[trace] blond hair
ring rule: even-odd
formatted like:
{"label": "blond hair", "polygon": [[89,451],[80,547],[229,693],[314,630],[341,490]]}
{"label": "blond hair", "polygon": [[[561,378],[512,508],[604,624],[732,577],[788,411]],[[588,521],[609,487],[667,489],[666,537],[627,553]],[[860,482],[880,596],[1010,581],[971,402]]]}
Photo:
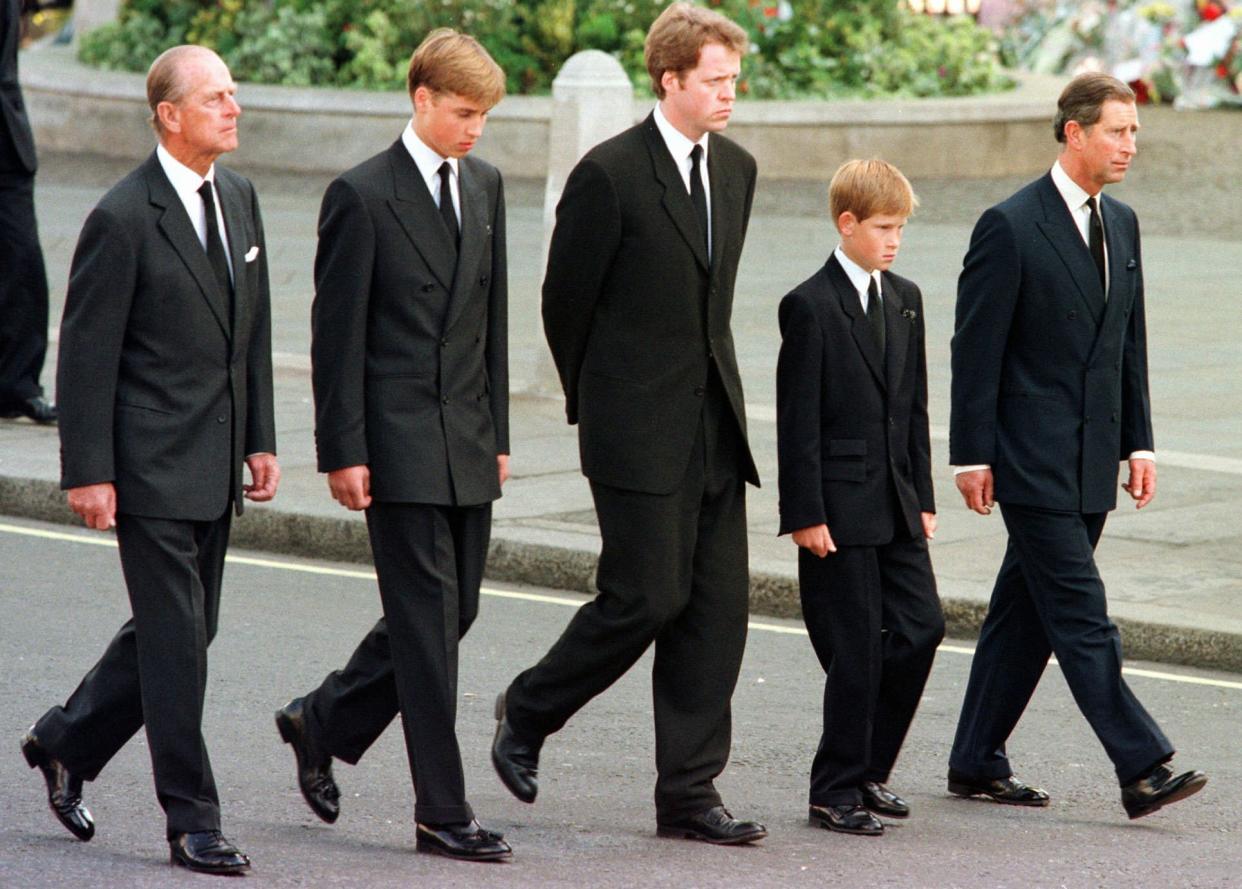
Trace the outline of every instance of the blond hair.
{"label": "blond hair", "polygon": [[449,28],[439,28],[430,32],[411,56],[407,76],[407,88],[411,97],[420,85],[436,93],[452,93],[477,102],[487,108],[493,107],[504,97],[506,90],[504,73],[487,51],[475,38]]}
{"label": "blond hair", "polygon": [[843,213],[850,211],[859,222],[876,215],[910,216],[918,205],[918,200],[908,180],[895,165],[879,159],[854,159],[843,163],[834,174],[829,187],[829,201],[831,217],[835,223]]}
{"label": "blond hair", "polygon": [[749,48],[749,37],[743,28],[719,13],[687,2],[674,2],[663,11],[651,25],[645,40],[644,57],[654,93],[659,99],[664,99],[663,75],[668,71],[679,75],[696,67],[703,47],[710,43],[720,44],[742,56]]}

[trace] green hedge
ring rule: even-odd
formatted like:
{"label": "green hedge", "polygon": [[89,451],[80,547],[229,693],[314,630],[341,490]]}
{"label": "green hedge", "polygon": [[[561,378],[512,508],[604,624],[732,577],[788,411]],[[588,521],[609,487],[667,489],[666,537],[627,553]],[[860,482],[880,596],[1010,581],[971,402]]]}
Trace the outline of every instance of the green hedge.
{"label": "green hedge", "polygon": [[[645,31],[668,0],[220,0],[126,0],[118,21],[83,36],[80,53],[83,62],[104,68],[143,71],[161,50],[188,41],[216,48],[240,81],[399,90],[410,53],[430,29],[448,24],[479,37],[507,73],[510,93],[546,93],[562,63],[574,52],[594,47],[618,57],[640,91],[649,91],[641,54]],[[753,50],[743,65],[742,93],[763,98],[790,98],[887,95],[962,95],[1006,88],[1010,82],[1000,73],[991,35],[967,18],[946,19],[912,15],[893,0],[709,0],[709,4],[744,26],[752,36]]]}

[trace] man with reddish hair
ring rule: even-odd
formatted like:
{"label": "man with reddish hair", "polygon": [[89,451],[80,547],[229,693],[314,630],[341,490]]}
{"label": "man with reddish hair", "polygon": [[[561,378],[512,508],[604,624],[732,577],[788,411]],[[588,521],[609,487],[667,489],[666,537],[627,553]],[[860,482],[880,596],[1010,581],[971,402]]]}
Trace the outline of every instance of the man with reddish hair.
{"label": "man with reddish hair", "polygon": [[742,29],[714,11],[675,2],[655,20],[646,39],[646,62],[659,105],[642,123],[593,148],[572,171],[560,200],[543,289],[543,316],[547,338],[565,392],[568,421],[578,425],[583,472],[590,481],[602,538],[597,597],[582,607],[542,661],[516,678],[498,700],[493,762],[503,782],[520,799],[532,803],[537,792],[537,764],[540,746],[589,700],[613,684],[655,643],[653,686],[657,758],[656,815],[659,834],[725,844],[753,842],[767,835],[762,824],[732,818],[712,783],[725,767],[730,749],[730,700],[738,674],[746,635],[748,584],[745,483],[759,484],[746,439],[742,392],[730,328],[734,283],[755,187],[756,169],[752,156],[721,135],[730,117],[747,36]]}

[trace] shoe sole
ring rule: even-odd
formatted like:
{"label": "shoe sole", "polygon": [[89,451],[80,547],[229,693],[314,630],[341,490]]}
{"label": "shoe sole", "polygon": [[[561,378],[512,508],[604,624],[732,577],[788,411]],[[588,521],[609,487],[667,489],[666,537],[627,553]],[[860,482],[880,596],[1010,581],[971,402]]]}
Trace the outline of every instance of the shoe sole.
{"label": "shoe sole", "polygon": [[242,876],[251,870],[251,864],[247,864],[235,867],[219,868],[211,868],[192,865],[170,853],[170,866],[183,868],[190,872],[210,875],[229,876]]}
{"label": "shoe sole", "polygon": [[[294,752],[296,766],[300,775],[302,769],[302,764],[297,745],[293,743],[296,736],[292,722],[282,708],[275,712],[275,723],[282,741],[290,746]],[[335,814],[322,811],[316,807],[309,796],[302,788],[299,779],[298,784],[302,796],[307,805],[316,816],[326,823],[333,825],[339,816],[339,811]]]}
{"label": "shoe sole", "polygon": [[812,815],[808,820],[809,824],[814,827],[818,827],[830,831],[849,835],[875,837],[883,836],[883,829],[877,831],[855,830],[833,825],[826,820]]}
{"label": "shoe sole", "polygon": [[894,819],[906,819],[910,815],[909,811],[899,813],[881,808],[868,806],[864,804],[864,808],[874,815]]}
{"label": "shoe sole", "polygon": [[723,838],[712,837],[695,831],[678,828],[662,827],[657,826],[657,836],[663,838],[693,840],[704,842],[714,845],[741,845],[756,842],[767,837],[767,831],[760,831],[735,837]]}
{"label": "shoe sole", "polygon": [[1177,791],[1153,806],[1136,813],[1127,813],[1130,820],[1135,820],[1153,814],[1168,805],[1185,799],[1199,792],[1208,783],[1205,775],[1190,781]]}
{"label": "shoe sole", "polygon": [[506,860],[512,858],[512,850],[476,855],[461,855],[455,854],[437,845],[416,840],[416,851],[423,854],[437,855],[451,860],[467,862],[490,862]]}
{"label": "shoe sole", "polygon": [[1034,800],[1027,801],[1023,800],[1013,800],[1000,798],[981,789],[975,788],[969,785],[960,784],[955,782],[950,782],[947,789],[951,794],[963,798],[985,798],[998,804],[1025,807],[1046,807],[1050,805],[1050,799]]}

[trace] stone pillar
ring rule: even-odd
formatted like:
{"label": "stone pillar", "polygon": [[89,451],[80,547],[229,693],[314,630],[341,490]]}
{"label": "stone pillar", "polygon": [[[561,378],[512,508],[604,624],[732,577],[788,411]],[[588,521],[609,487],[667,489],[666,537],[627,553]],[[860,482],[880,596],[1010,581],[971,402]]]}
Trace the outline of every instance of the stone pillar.
{"label": "stone pillar", "polygon": [[121,0],[75,0],[73,7],[73,31],[75,44],[86,33],[105,24],[114,21],[118,18]]}
{"label": "stone pillar", "polygon": [[[551,236],[555,221],[555,210],[567,178],[576,163],[590,148],[634,124],[633,87],[622,66],[615,58],[599,50],[584,50],[568,59],[553,82],[552,89],[554,103],[549,130],[549,148],[543,217],[544,229],[540,269],[545,269]],[[535,393],[559,394],[561,390],[552,359],[545,346],[539,351],[533,384]],[[538,327],[537,342],[544,343],[541,320],[537,311],[535,320]]]}

